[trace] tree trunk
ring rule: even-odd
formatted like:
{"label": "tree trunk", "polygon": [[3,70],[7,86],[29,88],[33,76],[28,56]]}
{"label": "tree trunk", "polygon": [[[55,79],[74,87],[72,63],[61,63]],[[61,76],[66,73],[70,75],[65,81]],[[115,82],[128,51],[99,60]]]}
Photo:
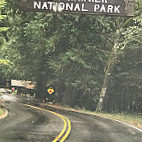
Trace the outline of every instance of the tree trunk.
{"label": "tree trunk", "polygon": [[40,99],[42,102],[44,98],[45,99],[47,93],[46,92],[46,87],[47,89],[46,84],[46,72],[44,71],[39,71],[39,73],[37,79],[36,93],[36,98]]}
{"label": "tree trunk", "polygon": [[46,94],[48,93],[46,93],[47,85],[47,73],[46,69],[47,71],[47,67],[46,63],[47,65],[46,61],[47,63],[46,55],[44,54],[44,50],[39,51],[41,52],[40,54],[39,61],[37,67],[38,65],[37,74],[37,78],[36,93],[36,98],[40,99],[42,101],[46,98]]}
{"label": "tree trunk", "polygon": [[109,77],[109,75],[108,75],[110,71],[110,68],[108,68],[105,73],[105,75],[102,88],[100,93],[99,100],[96,110],[97,111],[102,111],[103,103],[104,98],[106,94],[107,86],[108,82],[107,84]]}
{"label": "tree trunk", "polygon": [[106,69],[103,83],[99,97],[99,101],[97,106],[96,111],[102,111],[103,108],[103,104],[104,98],[106,95],[106,93],[107,89],[110,76],[113,70],[113,68],[117,62],[118,54],[117,52],[119,48],[119,44],[118,41],[120,37],[121,29],[117,30],[116,29],[116,34],[114,42],[114,45],[111,52],[107,63],[107,67]]}
{"label": "tree trunk", "polygon": [[66,87],[63,98],[62,99],[62,103],[65,104],[69,105],[70,107],[73,103],[72,98],[72,88],[70,87]]}

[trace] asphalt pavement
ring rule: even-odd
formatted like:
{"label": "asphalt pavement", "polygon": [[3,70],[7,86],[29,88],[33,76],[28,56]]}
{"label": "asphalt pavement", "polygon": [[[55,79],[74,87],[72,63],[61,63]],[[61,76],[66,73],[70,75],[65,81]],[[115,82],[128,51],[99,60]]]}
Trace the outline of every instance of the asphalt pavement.
{"label": "asphalt pavement", "polygon": [[[4,119],[0,121],[0,142],[52,142],[58,134],[62,131],[64,123],[63,122],[60,118],[51,113],[24,106],[20,99],[16,99],[16,101],[12,102],[7,102],[6,105],[5,105],[9,112],[8,116]],[[142,142],[142,133],[139,131],[115,121],[105,119],[100,117],[87,114],[83,114],[75,112],[73,112],[65,110],[60,110],[53,108],[40,105],[42,106],[37,106],[39,107],[50,110],[67,117],[71,122],[71,132],[70,134],[65,141],[66,142]],[[34,105],[36,104],[31,104]]]}
{"label": "asphalt pavement", "polygon": [[53,108],[44,106],[43,108],[48,108],[46,109],[51,110],[61,114],[67,117],[71,121],[72,125],[72,130],[70,135],[66,141],[67,142],[142,142],[142,132],[139,131],[126,125],[120,123],[112,120],[102,118],[98,116],[95,116],[90,114],[86,114],[70,111],[64,110],[60,110]]}
{"label": "asphalt pavement", "polygon": [[62,130],[63,124],[62,120],[54,115],[50,113],[44,112],[31,108],[25,106],[21,103],[17,102],[15,103],[11,103],[11,102],[5,105],[9,112],[7,117],[5,119],[1,120],[0,121],[0,142],[50,142],[55,139],[55,138],[60,132]]}

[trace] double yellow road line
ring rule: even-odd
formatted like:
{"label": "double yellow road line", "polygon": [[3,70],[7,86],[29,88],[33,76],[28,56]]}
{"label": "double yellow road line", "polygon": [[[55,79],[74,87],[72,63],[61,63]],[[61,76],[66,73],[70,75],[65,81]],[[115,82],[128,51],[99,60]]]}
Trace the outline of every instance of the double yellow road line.
{"label": "double yellow road line", "polygon": [[62,115],[49,110],[38,107],[33,106],[26,104],[24,105],[38,110],[45,111],[46,111],[55,115],[62,119],[64,123],[64,126],[62,130],[59,134],[52,142],[64,142],[67,138],[69,135],[71,131],[71,124],[70,120],[66,117]]}

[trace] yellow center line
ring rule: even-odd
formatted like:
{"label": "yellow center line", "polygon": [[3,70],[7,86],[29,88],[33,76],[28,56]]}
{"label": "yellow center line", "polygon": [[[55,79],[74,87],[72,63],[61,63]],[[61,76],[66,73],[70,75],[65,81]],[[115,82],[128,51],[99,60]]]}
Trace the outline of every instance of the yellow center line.
{"label": "yellow center line", "polygon": [[[60,141],[60,142],[64,142],[66,138],[67,138],[71,131],[71,124],[70,120],[66,117],[57,113],[56,113],[52,111],[37,107],[26,104],[23,104],[26,106],[37,109],[42,111],[46,111],[55,115],[59,117],[63,120],[64,124],[64,126],[62,130],[59,134],[52,142],[57,142],[63,135],[63,137]],[[66,131],[67,127],[68,125],[68,129],[66,133],[64,132]],[[65,136],[64,134],[65,133]]]}
{"label": "yellow center line", "polygon": [[62,136],[65,132],[67,127],[67,123],[65,119],[64,119],[60,116],[59,116],[64,122],[64,126],[61,132],[52,142],[57,142]]}
{"label": "yellow center line", "polygon": [[67,120],[68,125],[68,129],[66,133],[62,139],[61,138],[60,142],[64,142],[66,138],[67,138],[71,131],[71,123],[67,117],[63,117]]}

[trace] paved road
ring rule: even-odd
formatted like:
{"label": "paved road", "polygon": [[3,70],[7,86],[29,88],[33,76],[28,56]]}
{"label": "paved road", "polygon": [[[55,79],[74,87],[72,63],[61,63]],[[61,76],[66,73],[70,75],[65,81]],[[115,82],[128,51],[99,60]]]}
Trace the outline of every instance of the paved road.
{"label": "paved road", "polygon": [[106,119],[96,116],[85,114],[83,114],[75,112],[59,110],[49,107],[48,108],[48,109],[64,115],[67,117],[68,117],[72,124],[72,130],[70,135],[66,141],[67,142],[142,142],[142,133],[132,128],[115,121],[110,120]]}
{"label": "paved road", "polygon": [[[24,106],[23,104],[18,101],[16,102],[11,102],[5,106],[9,109],[9,113],[8,117],[3,120],[0,120],[0,142],[50,142],[62,131],[63,125],[63,121],[58,117],[52,114],[47,112],[41,111],[28,107]],[[142,142],[142,133],[132,128],[126,126],[114,121],[110,120],[103,119],[99,117],[94,116],[85,114],[81,114],[73,112],[66,111],[54,109],[49,107],[41,106],[42,107],[56,112],[68,117],[72,124],[72,130],[69,136],[65,142]]]}
{"label": "paved road", "polygon": [[7,107],[9,112],[8,117],[7,116],[4,120],[0,120],[0,142],[51,142],[61,131],[63,127],[63,123],[61,119],[52,114],[45,112],[41,112],[38,110],[27,107],[20,103],[14,103],[16,104],[10,103],[5,105]]}

